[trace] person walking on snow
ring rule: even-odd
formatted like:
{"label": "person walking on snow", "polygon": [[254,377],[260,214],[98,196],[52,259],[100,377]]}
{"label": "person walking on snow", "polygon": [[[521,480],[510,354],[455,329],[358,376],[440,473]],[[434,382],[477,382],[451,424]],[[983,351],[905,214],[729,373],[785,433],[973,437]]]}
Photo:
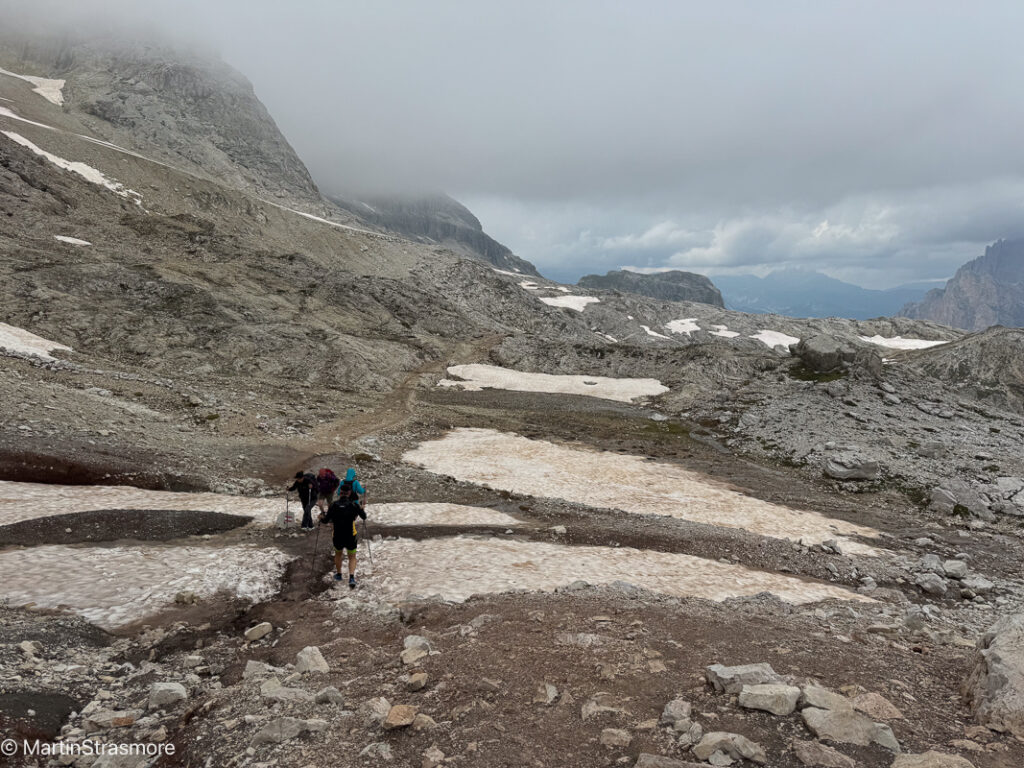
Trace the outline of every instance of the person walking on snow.
{"label": "person walking on snow", "polygon": [[339,498],[330,505],[326,514],[320,517],[319,523],[323,525],[328,523],[333,525],[333,538],[335,573],[334,578],[337,582],[342,580],[342,553],[348,552],[349,588],[356,589],[355,573],[356,569],[358,538],[356,528],[356,517],[366,518],[366,513],[359,504],[352,490],[343,486],[339,493]]}
{"label": "person walking on snow", "polygon": [[318,486],[317,479],[311,472],[296,472],[294,483],[287,490],[288,492],[297,491],[303,508],[303,515],[301,525],[303,530],[312,530],[314,526],[312,518],[311,511],[317,500],[318,492]]}
{"label": "person walking on snow", "polygon": [[332,470],[328,468],[321,468],[318,473],[317,477],[318,487],[318,499],[317,503],[321,511],[321,514],[325,514],[330,505],[341,482]]}
{"label": "person walking on snow", "polygon": [[366,490],[356,478],[356,470],[353,468],[348,468],[344,479],[342,482],[342,488],[346,487],[350,488],[356,502],[365,508],[365,500]]}

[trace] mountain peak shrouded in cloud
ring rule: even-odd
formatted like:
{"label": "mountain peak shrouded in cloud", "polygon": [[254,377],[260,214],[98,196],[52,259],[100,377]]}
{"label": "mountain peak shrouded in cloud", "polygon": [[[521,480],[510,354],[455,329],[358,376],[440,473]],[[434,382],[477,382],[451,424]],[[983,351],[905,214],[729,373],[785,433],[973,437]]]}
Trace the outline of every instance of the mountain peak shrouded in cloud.
{"label": "mountain peak shrouded in cloud", "polygon": [[1020,3],[990,2],[979,8],[948,2],[810,4],[784,0],[772,4],[647,2],[629,5],[575,1],[478,5],[450,0],[433,3],[301,3],[101,0],[87,3],[0,1],[5,25],[106,26],[132,36],[140,28],[212,48],[247,76],[320,187],[388,194],[439,188],[467,205],[496,239],[559,280],[629,266],[710,273],[804,264],[876,288],[946,276],[998,237],[1024,237],[1024,148],[1016,136],[1024,111],[1016,89],[1024,70],[1024,57],[1017,40],[1024,14]]}

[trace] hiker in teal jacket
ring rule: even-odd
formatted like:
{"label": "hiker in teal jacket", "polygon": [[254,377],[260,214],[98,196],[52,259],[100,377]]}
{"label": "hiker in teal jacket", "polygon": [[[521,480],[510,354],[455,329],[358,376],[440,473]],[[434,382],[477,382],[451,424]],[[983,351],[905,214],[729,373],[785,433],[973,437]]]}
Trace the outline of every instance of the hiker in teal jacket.
{"label": "hiker in teal jacket", "polygon": [[366,490],[356,478],[356,472],[354,468],[348,468],[344,479],[341,486],[350,488],[356,499],[361,506],[365,507],[365,500]]}

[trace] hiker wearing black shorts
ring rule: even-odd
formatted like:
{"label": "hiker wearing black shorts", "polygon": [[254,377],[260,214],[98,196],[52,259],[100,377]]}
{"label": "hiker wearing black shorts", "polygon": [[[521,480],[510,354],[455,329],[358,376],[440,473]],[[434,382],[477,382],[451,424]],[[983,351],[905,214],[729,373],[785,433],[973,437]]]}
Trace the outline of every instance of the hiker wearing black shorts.
{"label": "hiker wearing black shorts", "polygon": [[320,517],[320,524],[331,523],[333,527],[334,560],[336,572],[334,578],[338,581],[342,580],[342,553],[348,552],[349,586],[353,590],[356,586],[355,575],[358,538],[356,528],[356,517],[366,518],[366,514],[355,498],[351,490],[343,486],[340,490],[338,499],[331,504],[326,513]]}
{"label": "hiker wearing black shorts", "polygon": [[312,530],[314,526],[311,514],[311,510],[316,503],[318,495],[318,485],[316,476],[309,472],[304,473],[300,471],[296,473],[294,483],[286,490],[290,491],[297,491],[303,508],[301,527],[306,530]]}

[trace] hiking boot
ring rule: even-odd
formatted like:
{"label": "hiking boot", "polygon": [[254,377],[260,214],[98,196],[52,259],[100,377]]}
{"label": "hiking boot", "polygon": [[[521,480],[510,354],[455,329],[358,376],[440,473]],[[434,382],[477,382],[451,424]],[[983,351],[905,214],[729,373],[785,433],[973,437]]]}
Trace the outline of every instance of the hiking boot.
{"label": "hiking boot", "polygon": [[355,589],[356,587],[356,583],[354,575],[350,575],[349,578],[349,588],[351,589]]}
{"label": "hiking boot", "polygon": [[344,578],[340,572],[336,572],[334,576],[334,580],[336,581],[340,581]]}

